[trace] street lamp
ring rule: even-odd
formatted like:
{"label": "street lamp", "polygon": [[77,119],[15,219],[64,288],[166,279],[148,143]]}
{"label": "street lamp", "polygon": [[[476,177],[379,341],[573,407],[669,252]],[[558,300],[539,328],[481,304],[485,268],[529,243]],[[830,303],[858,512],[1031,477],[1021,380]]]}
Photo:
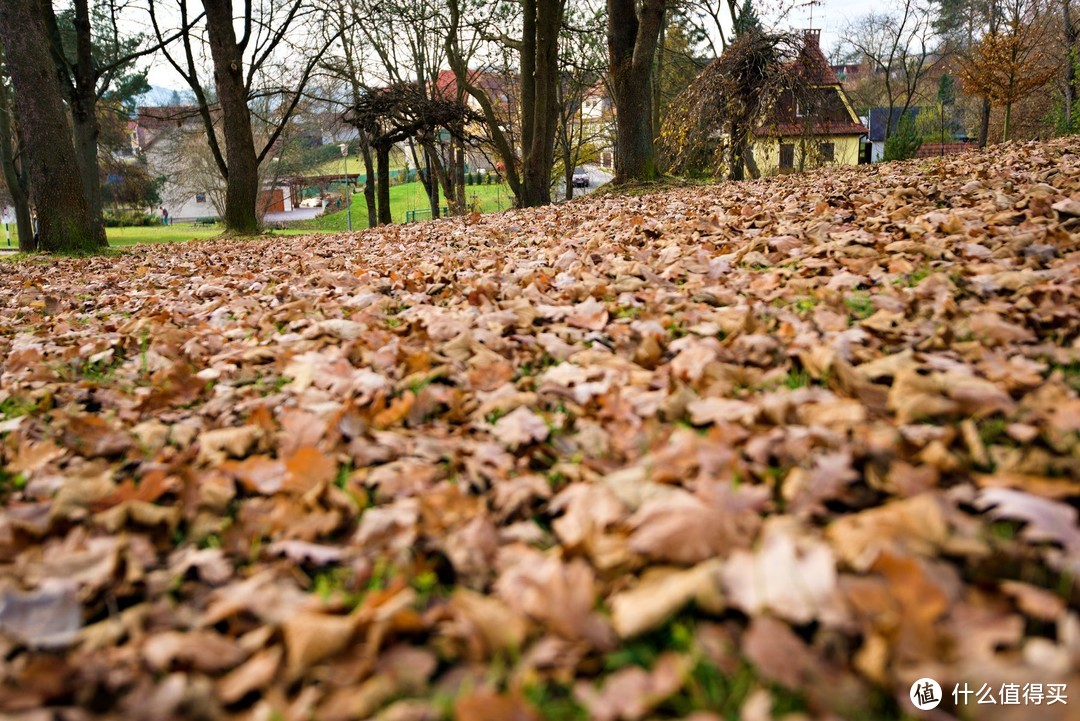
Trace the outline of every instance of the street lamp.
{"label": "street lamp", "polygon": [[350,233],[352,229],[351,220],[351,194],[349,186],[349,182],[347,164],[348,146],[345,142],[339,145],[344,162],[345,183],[344,190],[347,202],[347,228]]}

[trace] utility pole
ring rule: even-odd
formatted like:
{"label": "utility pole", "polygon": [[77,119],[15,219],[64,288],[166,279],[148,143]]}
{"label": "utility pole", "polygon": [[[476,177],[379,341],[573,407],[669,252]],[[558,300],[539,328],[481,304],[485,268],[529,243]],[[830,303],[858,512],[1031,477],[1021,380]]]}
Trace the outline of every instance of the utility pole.
{"label": "utility pole", "polygon": [[347,169],[348,143],[341,143],[339,146],[344,162],[344,181],[345,179],[344,191],[346,198],[347,224],[347,228],[350,233],[352,229],[351,218],[351,191],[349,183],[348,168]]}

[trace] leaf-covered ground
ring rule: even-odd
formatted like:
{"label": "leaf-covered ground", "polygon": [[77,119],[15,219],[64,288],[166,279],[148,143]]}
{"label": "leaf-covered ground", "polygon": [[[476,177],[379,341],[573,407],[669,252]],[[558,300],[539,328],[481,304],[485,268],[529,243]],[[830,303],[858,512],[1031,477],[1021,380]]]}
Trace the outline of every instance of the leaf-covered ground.
{"label": "leaf-covered ground", "polygon": [[[362,234],[137,248],[119,258],[34,261],[0,265],[0,716],[27,719],[600,719],[890,719],[917,715],[907,696],[915,678],[934,677],[946,695],[935,719],[1069,719],[1080,704],[1080,340],[1080,147],[1059,140],[940,160],[844,169],[640,197],[596,197],[558,207],[402,226]],[[999,704],[953,703],[957,688],[991,688]],[[1018,705],[1001,704],[1012,684],[1029,692]]]}

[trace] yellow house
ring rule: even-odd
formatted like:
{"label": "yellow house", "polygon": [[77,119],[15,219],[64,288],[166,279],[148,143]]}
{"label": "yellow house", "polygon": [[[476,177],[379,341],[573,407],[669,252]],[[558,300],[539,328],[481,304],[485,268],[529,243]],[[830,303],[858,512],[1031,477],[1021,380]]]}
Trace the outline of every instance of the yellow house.
{"label": "yellow house", "polygon": [[860,121],[835,74],[820,49],[820,30],[805,30],[803,46],[798,57],[794,62],[796,70],[810,86],[810,95],[801,102],[788,92],[779,97],[770,120],[754,132],[753,159],[759,175],[794,172],[824,165],[859,164],[860,138],[869,131]]}

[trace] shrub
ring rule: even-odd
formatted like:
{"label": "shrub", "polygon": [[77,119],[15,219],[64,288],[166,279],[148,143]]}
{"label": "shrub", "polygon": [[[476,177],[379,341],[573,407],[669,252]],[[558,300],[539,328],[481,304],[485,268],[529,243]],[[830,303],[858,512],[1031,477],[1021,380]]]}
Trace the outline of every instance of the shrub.
{"label": "shrub", "polygon": [[162,224],[161,218],[155,214],[140,211],[130,210],[106,210],[103,214],[103,223],[105,227],[149,227]]}

